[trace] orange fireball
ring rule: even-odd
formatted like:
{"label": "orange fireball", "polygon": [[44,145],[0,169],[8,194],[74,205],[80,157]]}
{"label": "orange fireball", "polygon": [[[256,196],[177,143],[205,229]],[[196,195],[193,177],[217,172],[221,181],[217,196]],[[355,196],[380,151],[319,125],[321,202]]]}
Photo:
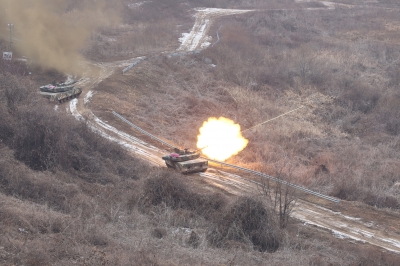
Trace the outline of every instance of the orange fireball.
{"label": "orange fireball", "polygon": [[198,136],[197,147],[202,149],[202,153],[212,159],[220,161],[224,161],[232,156],[237,154],[245,148],[248,144],[248,140],[243,137],[241,133],[241,129],[239,124],[236,124],[231,120],[227,118],[221,117],[217,119],[212,117],[205,121],[200,129],[200,133]]}

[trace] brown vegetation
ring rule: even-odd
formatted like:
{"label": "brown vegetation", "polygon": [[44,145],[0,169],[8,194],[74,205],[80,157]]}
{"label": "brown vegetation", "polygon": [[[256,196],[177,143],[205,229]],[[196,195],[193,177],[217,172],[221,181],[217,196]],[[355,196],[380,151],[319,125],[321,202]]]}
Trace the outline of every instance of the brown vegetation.
{"label": "brown vegetation", "polygon": [[239,198],[233,205],[228,208],[218,222],[216,228],[209,233],[207,237],[209,242],[216,247],[225,247],[233,245],[233,242],[249,242],[253,245],[255,250],[262,251],[274,252],[279,248],[280,242],[274,216],[271,210],[265,208],[261,202],[250,198]]}
{"label": "brown vegetation", "polygon": [[205,194],[192,193],[180,179],[175,177],[180,175],[176,173],[167,172],[158,177],[146,180],[144,187],[144,197],[140,199],[140,207],[145,211],[151,206],[155,206],[162,203],[175,210],[178,209],[184,209],[202,216],[208,219],[210,219],[218,213],[222,211],[226,204],[226,200],[222,195],[218,194],[209,195]]}
{"label": "brown vegetation", "polygon": [[[98,116],[107,117],[109,113],[97,106],[107,106],[108,102],[117,103],[114,109],[155,134],[184,147],[193,147],[199,126],[210,116],[228,116],[246,128],[301,105],[307,106],[298,113],[245,133],[250,140],[249,146],[230,162],[274,175],[347,200],[362,201],[373,206],[399,209],[399,139],[400,129],[399,118],[398,37],[381,18],[396,24],[398,18],[389,11],[359,8],[319,11],[273,11],[260,12],[217,21],[213,33],[222,24],[219,43],[199,54],[172,58],[154,57],[131,70],[128,74],[107,80],[100,84],[91,105]],[[397,265],[399,257],[376,248],[356,245],[287,219],[293,197],[288,187],[275,187],[274,202],[246,197],[236,197],[208,191],[192,185],[190,177],[163,169],[155,169],[92,132],[89,127],[58,110],[37,95],[37,85],[28,74],[27,65],[0,61],[0,90],[0,264],[14,265],[258,265],[267,263],[275,265]],[[176,0],[145,4],[138,9],[125,9],[123,17],[129,28],[105,28],[93,33],[85,54],[97,60],[154,52],[176,48],[179,34],[176,25],[189,29],[192,24],[185,13],[188,8],[197,6],[232,7],[231,1],[188,1],[189,7]],[[251,8],[271,8],[292,5],[290,1],[235,1],[234,7]],[[290,167],[277,171],[277,165],[290,165]],[[48,73],[42,76],[54,77],[60,74]],[[381,31],[391,38],[388,43]]]}

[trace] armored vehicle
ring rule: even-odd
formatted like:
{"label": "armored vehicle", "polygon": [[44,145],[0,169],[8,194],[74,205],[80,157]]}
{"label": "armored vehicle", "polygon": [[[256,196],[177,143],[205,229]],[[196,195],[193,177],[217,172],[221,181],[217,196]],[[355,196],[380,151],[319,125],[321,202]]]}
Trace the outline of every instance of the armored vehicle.
{"label": "armored vehicle", "polygon": [[64,92],[70,90],[74,87],[74,85],[60,86],[55,86],[51,84],[47,84],[49,85],[42,86],[40,87],[40,91],[43,92]]}
{"label": "armored vehicle", "polygon": [[46,92],[41,92],[39,93],[50,100],[50,101],[55,102],[61,103],[66,101],[70,99],[78,97],[82,92],[83,91],[79,88],[74,88],[70,90],[65,92],[58,92],[54,93]]}
{"label": "armored vehicle", "polygon": [[200,153],[196,151],[191,151],[187,149],[182,150],[174,147],[174,152],[168,155],[163,156],[162,158],[165,162],[168,168],[172,168],[177,170],[184,174],[188,173],[199,172],[205,172],[208,167],[208,160],[200,158]]}
{"label": "armored vehicle", "polygon": [[79,81],[70,81],[72,82],[58,83],[54,82],[51,84],[50,84],[43,86],[40,87],[40,91],[43,92],[63,92],[71,90],[73,87],[74,89],[74,84],[78,82]]}
{"label": "armored vehicle", "polygon": [[52,101],[60,103],[64,102],[70,99],[78,97],[82,92],[83,91],[79,88],[74,88],[74,84],[79,81],[74,81],[70,82],[62,83],[57,83],[53,82],[53,84],[50,84],[43,86],[40,87],[40,94]]}

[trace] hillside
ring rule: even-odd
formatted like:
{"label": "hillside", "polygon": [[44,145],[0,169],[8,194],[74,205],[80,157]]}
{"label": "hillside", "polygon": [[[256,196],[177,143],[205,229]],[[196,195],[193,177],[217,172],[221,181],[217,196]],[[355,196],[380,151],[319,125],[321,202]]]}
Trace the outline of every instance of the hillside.
{"label": "hillside", "polygon": [[[29,48],[22,44],[25,33],[15,28],[15,51],[13,62],[0,62],[0,265],[350,265],[397,265],[400,257],[395,248],[400,237],[400,118],[399,69],[400,45],[398,3],[390,0],[372,1],[341,0],[329,1],[206,1],[115,1],[114,7],[101,0],[94,8],[88,1],[59,0],[57,8],[44,7],[68,22],[65,36],[83,35],[70,43],[54,29],[54,42],[71,45],[54,58],[61,51],[49,43],[48,62],[37,51],[36,40]],[[133,130],[113,115],[114,110],[151,133],[176,146],[195,148],[199,127],[210,117],[228,117],[247,129],[301,106],[298,111],[244,132],[250,144],[227,162],[274,176],[342,200],[339,205],[330,204],[273,184],[251,187],[244,181],[225,180],[224,172],[241,175],[245,179],[261,182],[257,178],[216,166],[205,175],[183,175],[158,165],[165,147]],[[315,205],[347,218],[371,222],[367,227],[391,241],[394,248],[361,242],[301,219],[299,209]],[[78,100],[56,105],[38,94],[38,87],[54,80],[64,80],[70,75],[75,76],[84,91]],[[277,205],[278,194],[284,196],[290,210],[282,216]],[[120,135],[122,131],[147,143],[132,146]],[[7,32],[0,32],[0,49],[8,51]],[[145,59],[123,74],[122,69],[139,59]],[[98,19],[95,14],[109,13],[108,21]],[[0,0],[0,15],[10,3]],[[43,25],[56,25],[49,14]],[[140,145],[146,148],[144,155],[138,155]],[[76,32],[75,23],[81,23],[82,31]],[[354,228],[356,234],[369,234]],[[63,62],[53,67],[49,62]],[[28,60],[16,60],[26,55]]]}

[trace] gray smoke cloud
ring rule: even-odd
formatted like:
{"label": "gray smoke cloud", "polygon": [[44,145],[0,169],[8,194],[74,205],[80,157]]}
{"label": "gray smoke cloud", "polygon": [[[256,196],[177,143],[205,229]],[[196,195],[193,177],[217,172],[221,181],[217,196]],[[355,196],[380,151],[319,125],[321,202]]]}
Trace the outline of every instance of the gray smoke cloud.
{"label": "gray smoke cloud", "polygon": [[14,30],[15,38],[19,40],[13,43],[13,49],[26,56],[31,60],[40,65],[46,68],[54,68],[65,73],[78,73],[82,70],[80,63],[83,59],[80,52],[85,46],[86,41],[91,32],[100,26],[106,27],[119,22],[118,15],[123,2],[118,0],[111,1],[103,0],[0,0],[0,34],[5,40],[9,34],[7,23],[14,23]]}

